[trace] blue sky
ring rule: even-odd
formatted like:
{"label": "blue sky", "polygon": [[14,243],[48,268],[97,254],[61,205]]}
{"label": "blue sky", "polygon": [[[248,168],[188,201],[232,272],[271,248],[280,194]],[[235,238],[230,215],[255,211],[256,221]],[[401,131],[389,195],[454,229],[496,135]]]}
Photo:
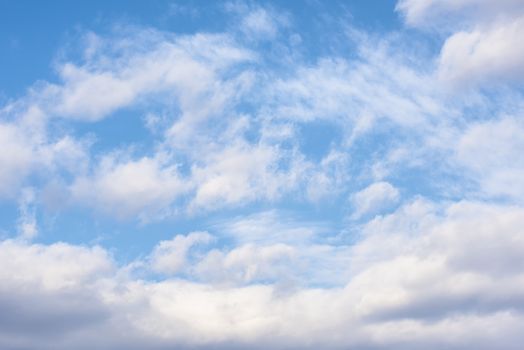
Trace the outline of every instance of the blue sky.
{"label": "blue sky", "polygon": [[103,2],[38,1],[0,1],[0,216],[0,311],[0,348],[11,349],[107,349],[249,349],[253,348],[294,349],[519,349],[524,321],[522,310],[524,251],[524,94],[524,7],[521,1],[460,0],[211,2],[199,1],[114,1]]}

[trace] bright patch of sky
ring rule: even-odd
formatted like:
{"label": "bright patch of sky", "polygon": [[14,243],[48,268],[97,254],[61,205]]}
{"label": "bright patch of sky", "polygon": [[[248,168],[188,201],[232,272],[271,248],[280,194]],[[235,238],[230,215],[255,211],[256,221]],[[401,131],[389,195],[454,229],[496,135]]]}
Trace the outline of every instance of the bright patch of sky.
{"label": "bright patch of sky", "polygon": [[11,349],[308,349],[518,349],[523,342],[524,244],[524,44],[524,6],[521,0],[461,0],[208,2],[140,1],[43,2],[22,0],[0,3],[0,311],[0,348]]}

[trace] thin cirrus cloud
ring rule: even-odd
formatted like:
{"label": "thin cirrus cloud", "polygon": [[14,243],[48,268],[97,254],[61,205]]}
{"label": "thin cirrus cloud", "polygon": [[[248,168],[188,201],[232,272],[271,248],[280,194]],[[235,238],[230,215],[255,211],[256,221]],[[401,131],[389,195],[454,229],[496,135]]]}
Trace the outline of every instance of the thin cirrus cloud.
{"label": "thin cirrus cloud", "polygon": [[229,36],[219,35],[199,35],[177,38],[154,31],[135,32],[130,28],[128,35],[136,37],[132,44],[123,37],[105,41],[99,37],[95,46],[91,45],[84,49],[89,52],[82,64],[78,65],[70,62],[63,62],[57,70],[63,83],[60,85],[48,84],[42,92],[44,102],[49,105],[50,112],[65,117],[95,121],[105,117],[119,108],[125,107],[135,102],[145,95],[158,94],[166,90],[178,98],[182,109],[187,109],[196,114],[205,114],[206,106],[199,103],[199,99],[212,97],[213,92],[217,95],[216,74],[228,68],[231,64],[252,59],[250,52],[237,47],[231,42]]}
{"label": "thin cirrus cloud", "polygon": [[[7,349],[403,349],[518,349],[523,342],[524,242],[522,109],[520,32],[523,14],[520,2],[400,0],[395,7],[406,25],[416,28],[389,33],[353,25],[345,15],[322,8],[306,32],[298,12],[271,5],[229,3],[218,10],[226,23],[218,30],[200,29],[182,34],[149,26],[118,25],[104,34],[83,30],[74,52],[65,51],[55,60],[56,81],[38,81],[21,98],[10,100],[0,109],[0,196],[6,217],[14,218],[0,233],[0,345]],[[325,41],[325,49],[313,53],[307,42],[316,34]],[[99,142],[105,128],[119,131],[111,142]],[[197,6],[190,17],[197,22],[204,12]],[[140,131],[131,131],[131,122],[142,123]],[[445,38],[434,51],[435,37]],[[139,134],[128,143],[127,133]]]}

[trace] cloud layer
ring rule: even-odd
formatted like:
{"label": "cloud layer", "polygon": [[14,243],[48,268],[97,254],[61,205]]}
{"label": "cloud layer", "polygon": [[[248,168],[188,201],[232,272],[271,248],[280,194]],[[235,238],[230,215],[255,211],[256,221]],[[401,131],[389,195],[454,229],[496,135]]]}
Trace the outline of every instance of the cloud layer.
{"label": "cloud layer", "polygon": [[[212,284],[176,278],[155,282],[136,277],[136,267],[118,267],[101,247],[86,248],[60,243],[45,246],[7,240],[0,247],[0,258],[4,267],[2,275],[2,308],[17,311],[4,314],[2,344],[8,347],[68,348],[73,344],[83,349],[82,340],[93,338],[99,348],[142,347],[161,348],[174,347],[239,347],[312,348],[316,347],[389,349],[418,348],[488,349],[498,346],[515,350],[522,339],[522,271],[524,247],[522,232],[524,213],[521,208],[462,201],[442,208],[423,200],[415,200],[387,216],[375,218],[363,228],[364,236],[359,243],[344,248],[343,254],[336,253],[341,247],[311,244],[305,252],[299,243],[284,245],[243,245],[230,251],[216,250],[187,257],[188,249],[195,244],[209,244],[211,236],[206,233],[193,233],[160,243],[140,267],[174,275],[196,268],[196,276],[228,279],[233,284],[223,284],[218,280]],[[308,287],[309,271],[301,267],[304,258],[314,258],[315,264],[346,271],[352,278],[335,288]],[[251,284],[247,282],[256,277],[266,279],[290,280],[287,284]],[[306,285],[293,285],[302,276]]]}
{"label": "cloud layer", "polygon": [[[16,216],[12,227],[0,230],[0,348],[11,349],[378,349],[519,349],[524,339],[524,221],[523,100],[524,59],[521,41],[524,12],[520,2],[400,0],[395,8],[405,23],[395,32],[376,32],[355,26],[344,16],[327,11],[314,19],[318,38],[327,38],[325,49],[311,53],[297,14],[268,5],[229,3],[219,10],[227,22],[221,30],[180,34],[151,27],[120,24],[104,34],[83,30],[75,44],[55,59],[56,81],[37,81],[21,98],[10,100],[0,109],[0,199]],[[137,226],[147,233],[145,239],[132,232]],[[86,239],[85,230],[95,231]]]}

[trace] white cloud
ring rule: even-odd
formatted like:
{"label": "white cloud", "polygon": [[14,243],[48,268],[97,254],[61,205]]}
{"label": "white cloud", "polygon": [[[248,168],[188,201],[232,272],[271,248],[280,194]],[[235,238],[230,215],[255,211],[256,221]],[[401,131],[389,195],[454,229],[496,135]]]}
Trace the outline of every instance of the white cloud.
{"label": "white cloud", "polygon": [[522,82],[524,78],[524,49],[521,39],[524,29],[524,5],[522,1],[516,0],[504,0],[500,1],[478,0],[441,1],[429,0],[402,0],[397,3],[397,10],[403,14],[408,24],[420,27],[427,27],[442,31],[449,35],[441,49],[439,68],[439,75],[443,80],[459,86],[490,85],[507,82]]}
{"label": "white cloud", "polygon": [[[178,111],[168,111],[158,146],[151,155],[136,159],[114,157],[111,153],[104,155],[101,165],[89,170],[79,171],[71,187],[72,195],[77,202],[86,203],[94,208],[121,218],[138,215],[144,219],[160,211],[169,212],[171,205],[183,195],[189,194],[189,210],[201,209],[210,210],[224,206],[232,206],[259,199],[276,199],[281,192],[293,187],[297,174],[293,167],[287,171],[279,171],[282,160],[279,148],[271,144],[251,144],[245,141],[244,134],[250,123],[248,118],[231,110],[237,99],[249,90],[255,79],[249,67],[232,73],[229,69],[232,65],[253,61],[253,52],[238,46],[228,34],[182,36],[176,37],[155,31],[137,30],[120,37],[104,39],[97,37],[95,46],[90,46],[86,61],[78,64],[66,62],[58,66],[64,82],[60,85],[47,84],[40,99],[51,114],[93,121],[103,118],[120,108],[159,99],[161,105],[171,106],[175,97]],[[190,172],[184,180],[178,175],[179,159]],[[132,42],[126,39],[131,34],[135,36]]]}
{"label": "white cloud", "polygon": [[70,188],[73,198],[81,203],[87,203],[107,213],[113,214],[117,217],[124,218],[134,215],[147,214],[154,214],[159,210],[167,207],[176,199],[188,190],[188,186],[178,173],[177,167],[173,165],[165,165],[162,159],[145,157],[137,159],[123,160],[114,155],[108,155],[102,159],[101,163],[92,176],[86,176],[77,178]]}
{"label": "white cloud", "polygon": [[150,264],[153,271],[165,274],[174,274],[186,267],[188,251],[194,246],[208,243],[212,241],[213,237],[206,232],[193,232],[187,235],[177,235],[172,240],[166,241],[160,241],[155,247],[150,257]]}
{"label": "white cloud", "polygon": [[6,287],[13,287],[18,284],[24,288],[35,288],[42,291],[58,291],[73,287],[79,286],[83,283],[87,284],[100,281],[108,274],[113,273],[113,262],[109,254],[103,249],[99,247],[85,247],[59,243],[49,245],[33,244],[28,244],[10,240],[0,242],[0,258],[3,268],[0,274],[0,279],[13,284],[9,285],[2,283]]}
{"label": "white cloud", "polygon": [[12,198],[19,194],[20,189],[26,185],[26,179],[33,174],[37,174],[45,178],[52,177],[58,178],[64,173],[80,172],[86,167],[86,143],[71,136],[53,133],[49,131],[47,115],[39,108],[24,101],[20,101],[9,105],[0,110],[0,115],[5,121],[0,122],[0,164],[0,198]]}
{"label": "white cloud", "polygon": [[499,119],[480,122],[470,125],[457,142],[455,158],[459,166],[468,170],[472,177],[480,186],[479,191],[490,196],[501,196],[508,197],[521,204],[524,193],[524,160],[522,156],[524,149],[524,140],[522,136],[524,132],[524,125],[519,117],[508,117]]}
{"label": "white cloud", "polygon": [[[348,151],[354,144],[378,128],[417,131],[414,139],[446,128],[446,119],[439,116],[455,115],[456,111],[445,103],[438,86],[431,84],[432,76],[406,65],[418,59],[398,52],[389,38],[382,41],[354,34],[359,56],[354,60],[325,58],[312,65],[299,61],[291,75],[261,74],[255,67],[263,59],[238,43],[228,34],[199,34],[177,37],[150,29],[126,30],[112,37],[90,39],[84,61],[75,63],[67,60],[58,65],[64,79],[60,85],[40,84],[32,96],[48,114],[94,121],[106,117],[121,107],[142,105],[150,115],[162,114],[161,126],[155,118],[149,118],[146,127],[154,128],[155,146],[140,157],[114,157],[115,150],[104,150],[100,156],[103,161],[99,166],[86,153],[86,145],[71,136],[63,136],[44,154],[49,164],[74,174],[63,186],[70,188],[74,201],[122,218],[138,215],[143,221],[154,216],[163,217],[171,212],[188,210],[193,212],[239,206],[259,200],[273,203],[294,192],[315,203],[324,198],[347,195],[351,158]],[[342,145],[333,144],[328,154],[318,161],[309,160],[303,153],[297,138],[298,123],[306,123],[320,118],[341,131]],[[238,108],[246,101],[253,104],[249,113],[239,113]],[[106,92],[96,86],[107,81],[112,88]],[[418,138],[412,148],[425,149]],[[156,106],[151,113],[147,108],[151,102]]]}
{"label": "white cloud", "polygon": [[231,64],[253,59],[251,53],[236,46],[230,38],[224,35],[202,35],[174,37],[160,32],[144,30],[125,33],[134,37],[133,41],[126,40],[126,36],[103,40],[99,36],[95,47],[89,46],[90,53],[86,58],[86,62],[79,64],[65,61],[58,68],[62,81],[60,85],[47,84],[42,92],[41,100],[51,114],[57,114],[63,117],[95,121],[100,120],[118,109],[139,103],[147,95],[167,95],[169,99],[174,96],[179,99],[181,109],[187,113],[201,114],[205,112],[206,106],[200,102],[219,91],[217,74],[227,69]]}
{"label": "white cloud", "polygon": [[[21,336],[18,345],[27,348],[84,348],[86,338],[94,337],[88,345],[103,349],[126,347],[162,349],[170,347],[189,348],[291,348],[400,349],[413,348],[490,349],[501,345],[508,349],[517,349],[522,340],[524,275],[524,242],[521,238],[524,214],[521,208],[460,201],[441,208],[419,202],[401,208],[395,213],[376,219],[365,230],[366,236],[343,255],[351,257],[346,266],[353,270],[341,288],[303,286],[285,291],[278,284],[226,285],[219,286],[182,280],[144,281],[116,269],[107,253],[100,248],[84,248],[65,244],[31,245],[13,241],[3,241],[0,245],[0,261],[5,268],[0,273],[0,305],[14,305],[19,308],[15,323],[10,323],[8,336],[2,333],[0,344],[3,348],[15,341],[13,334]],[[222,267],[244,282],[270,276],[276,271],[271,266],[277,261],[285,266],[286,257],[298,253],[285,245],[266,246],[244,245],[218,257],[216,268]],[[186,247],[209,236],[196,234],[171,241],[165,244],[180,243]],[[52,322],[53,327],[42,327],[38,334],[34,333],[35,318]],[[38,307],[37,301],[46,302],[54,308]],[[25,304],[36,305],[30,312],[20,307]],[[89,301],[89,310],[80,306]],[[8,323],[0,316],[0,324]],[[413,222],[426,224],[412,226]]]}
{"label": "white cloud", "polygon": [[270,38],[274,37],[277,32],[277,26],[266,10],[259,8],[247,14],[244,18],[242,22],[243,27],[247,34],[264,36]]}
{"label": "white cloud", "polygon": [[194,200],[191,205],[196,208],[202,207],[207,208],[216,206],[233,205],[260,198],[267,199],[276,199],[280,194],[282,189],[293,186],[293,173],[279,170],[278,165],[280,158],[278,148],[269,146],[240,144],[225,148],[202,159],[203,166],[195,165],[192,171],[197,188]]}
{"label": "white cloud", "polygon": [[[524,195],[522,153],[524,128],[516,116],[470,124],[458,105],[442,93],[431,72],[419,68],[421,58],[396,53],[390,40],[376,42],[367,37],[359,41],[356,60],[328,57],[312,63],[296,62],[297,69],[288,75],[260,74],[243,64],[254,64],[255,54],[235,43],[228,35],[199,35],[176,38],[145,29],[128,38],[105,39],[92,37],[83,62],[59,64],[62,84],[47,86],[39,101],[45,111],[0,124],[0,143],[8,152],[0,155],[0,193],[15,191],[36,168],[48,173],[43,182],[62,172],[70,172],[72,180],[56,180],[58,191],[68,187],[75,201],[120,218],[137,216],[143,220],[162,212],[189,206],[193,211],[238,206],[259,201],[272,204],[290,194],[302,194],[318,206],[331,193],[345,198],[350,179],[369,181],[367,165],[377,161],[376,182],[353,196],[357,217],[374,214],[400,201],[399,189],[382,180],[394,165],[438,167],[431,152],[456,152],[441,163],[459,165],[461,178],[477,181],[482,195],[508,197],[518,204]],[[357,233],[354,226],[339,234],[326,223],[304,220],[276,210],[241,216],[215,224],[218,245],[208,245],[215,237],[201,231],[160,242],[145,259],[119,268],[105,249],[61,243],[47,245],[9,240],[0,242],[0,310],[8,310],[0,315],[0,348],[55,349],[287,348],[368,349],[517,349],[523,341],[524,244],[521,238],[524,216],[522,207],[462,201],[445,205],[418,198],[388,215],[376,216]],[[124,152],[102,151],[100,165],[91,165],[83,143],[70,135],[49,135],[46,129],[54,126],[46,113],[92,121],[103,119],[120,108],[158,100],[176,100],[178,112],[167,111],[160,139],[146,155],[132,156]],[[322,119],[342,130],[342,145],[333,144],[327,155],[318,161],[306,160],[296,140],[297,124]],[[30,206],[38,201],[29,194],[21,204],[21,238],[34,236],[36,225]],[[481,49],[468,59],[483,62],[485,42],[500,38],[491,34],[474,44]],[[247,17],[251,29],[268,35],[266,19]],[[514,72],[516,65],[501,70],[500,61],[488,78]],[[133,266],[145,266],[151,280],[135,277]],[[239,113],[237,103],[249,100],[248,112]],[[451,46],[452,36],[448,61],[463,48]],[[464,33],[489,33],[485,26]],[[412,16],[423,16],[426,4],[421,6]],[[509,27],[500,27],[502,39]],[[446,45],[440,63],[446,62]],[[170,277],[159,281],[157,273]],[[160,129],[152,117],[150,125]]]}
{"label": "white cloud", "polygon": [[471,31],[464,31],[458,32],[449,37],[444,44],[441,52],[439,72],[442,79],[460,84],[483,83],[496,83],[501,81],[520,82],[524,80],[524,45],[521,39],[524,34],[524,15],[519,18],[497,23],[486,28],[478,28]]}
{"label": "white cloud", "polygon": [[501,0],[497,1],[485,0],[400,0],[397,4],[396,9],[404,15],[407,23],[411,25],[425,27],[431,27],[435,26],[443,21],[449,20],[450,16],[455,20],[458,18],[464,20],[469,18],[473,18],[477,20],[484,20],[502,15],[511,17],[522,13],[524,6],[520,0]]}
{"label": "white cloud", "polygon": [[400,195],[399,190],[387,182],[378,182],[370,185],[364,189],[354,194],[352,199],[355,210],[354,217],[358,217],[370,214],[374,214],[398,202]]}
{"label": "white cloud", "polygon": [[326,225],[321,223],[303,221],[275,211],[267,211],[265,212],[233,218],[217,224],[216,227],[221,233],[234,239],[238,244],[255,243],[261,245],[270,245],[282,243],[287,243],[292,245],[296,245],[307,241],[316,235],[327,230]]}
{"label": "white cloud", "polygon": [[296,252],[294,247],[284,244],[276,244],[265,246],[257,246],[253,244],[244,244],[225,253],[216,249],[209,252],[194,268],[194,274],[203,280],[209,282],[217,282],[226,283],[231,282],[237,284],[247,284],[255,282],[259,282],[281,280],[286,278],[290,278],[293,272],[290,268],[290,261],[295,257]]}
{"label": "white cloud", "polygon": [[306,193],[309,200],[313,203],[317,203],[330,197],[334,197],[344,191],[349,179],[349,175],[346,170],[349,162],[347,154],[344,153],[337,150],[331,150],[320,162],[319,164],[307,164],[302,171],[306,178]]}
{"label": "white cloud", "polygon": [[228,2],[225,6],[226,10],[238,16],[238,28],[245,36],[250,41],[263,39],[268,40],[274,40],[282,28],[289,25],[289,18],[283,11],[274,9],[269,6],[262,6],[238,2]]}
{"label": "white cloud", "polygon": [[21,131],[16,128],[16,126],[7,124],[0,124],[0,144],[3,151],[0,154],[0,167],[2,170],[0,173],[0,196],[10,195],[14,188],[18,187],[25,176],[30,172],[34,159],[32,145],[21,135]]}
{"label": "white cloud", "polygon": [[[460,202],[447,207],[443,216],[437,215],[434,219],[430,219],[433,223],[411,233],[410,224],[399,220],[400,226],[395,227],[397,232],[408,232],[392,235],[391,231],[371,233],[372,241],[357,245],[358,260],[366,256],[374,262],[366,267],[349,283],[348,287],[357,288],[361,283],[368,289],[368,294],[365,301],[360,306],[363,313],[376,317],[390,319],[431,319],[436,320],[467,315],[471,313],[485,315],[498,311],[519,309],[520,302],[512,291],[522,289],[522,274],[517,271],[521,263],[520,259],[514,260],[524,247],[519,237],[522,213],[522,209],[517,207],[499,207],[476,203]],[[373,243],[376,248],[375,236],[378,241],[391,244],[383,244],[381,249],[389,249],[389,254],[374,255]],[[512,268],[509,261],[513,261],[516,265]],[[390,216],[380,220],[391,220]]]}
{"label": "white cloud", "polygon": [[38,233],[38,228],[36,220],[35,207],[34,203],[35,201],[35,194],[33,188],[25,188],[22,192],[19,205],[19,209],[18,230],[20,237],[23,239],[29,240],[35,237]]}
{"label": "white cloud", "polygon": [[443,97],[438,85],[427,84],[433,77],[410,67],[405,63],[411,60],[419,60],[392,48],[393,43],[387,40],[379,41],[367,37],[356,40],[360,58],[352,60],[324,58],[315,65],[299,66],[294,77],[285,80],[276,78],[274,83],[268,87],[269,100],[274,104],[276,115],[283,118],[305,122],[317,119],[327,120],[347,129],[359,128],[363,132],[370,129],[379,118],[384,118],[400,126],[421,126],[436,114],[447,112],[439,100]]}

